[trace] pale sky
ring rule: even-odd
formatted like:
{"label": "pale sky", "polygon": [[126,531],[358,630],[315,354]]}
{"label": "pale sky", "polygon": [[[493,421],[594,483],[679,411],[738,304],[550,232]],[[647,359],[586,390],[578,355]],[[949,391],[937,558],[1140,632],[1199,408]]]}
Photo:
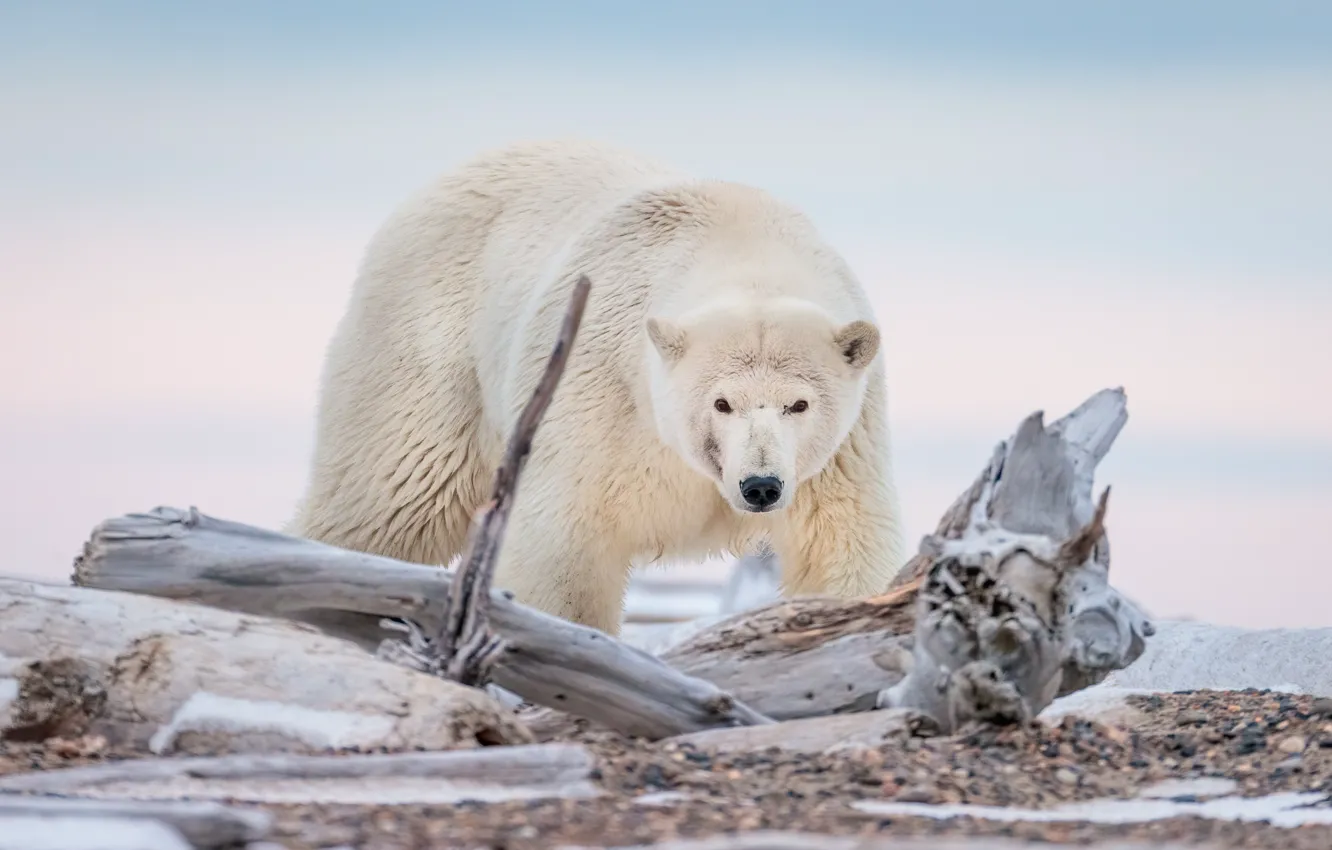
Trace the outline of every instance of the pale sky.
{"label": "pale sky", "polygon": [[1326,3],[1132,2],[1119,4],[819,2],[538,3],[158,2],[0,3],[0,572],[63,578],[92,525],[109,516],[170,503],[272,527],[284,522],[303,482],[320,359],[369,235],[403,196],[478,151],[523,139],[577,135],[625,144],[705,174],[759,184],[805,209],[859,272],[885,330],[898,477],[912,546],[1024,415],[1038,408],[1055,418],[1101,387],[1124,385],[1132,416],[1098,481],[1115,485],[1110,517],[1115,582],[1159,616],[1190,616],[1243,625],[1332,625],[1332,557],[1307,540],[1332,514],[1332,9]]}

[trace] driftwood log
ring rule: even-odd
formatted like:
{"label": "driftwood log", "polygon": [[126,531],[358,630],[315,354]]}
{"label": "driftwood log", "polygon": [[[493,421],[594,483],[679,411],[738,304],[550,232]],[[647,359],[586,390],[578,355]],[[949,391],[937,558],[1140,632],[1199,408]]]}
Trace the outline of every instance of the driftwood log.
{"label": "driftwood log", "polygon": [[0,738],[29,741],[99,735],[113,743],[161,753],[313,752],[330,748],[421,747],[436,749],[530,742],[532,736],[504,707],[481,691],[378,661],[353,644],[299,624],[133,595],[4,579],[0,589]]}
{"label": "driftwood log", "polygon": [[590,780],[596,762],[589,751],[578,745],[556,743],[453,751],[342,755],[278,755],[128,760],[116,763],[0,777],[0,813],[4,813],[4,793],[77,795],[107,800],[191,797],[256,802],[400,804],[420,803],[441,804],[471,799],[495,802],[526,799],[592,797],[602,793]]}
{"label": "driftwood log", "polygon": [[[183,510],[165,507],[106,521],[96,529],[76,565],[75,584],[188,601],[257,615],[294,619],[315,625],[331,634],[356,640],[370,652],[395,635],[381,620],[410,621],[425,634],[440,630],[452,579],[450,571],[352,551]],[[763,723],[769,720],[710,683],[678,672],[656,657],[626,645],[605,634],[517,603],[500,591],[491,592],[488,621],[507,646],[490,669],[493,682],[535,704],[554,707],[633,735],[657,738],[718,727]]]}

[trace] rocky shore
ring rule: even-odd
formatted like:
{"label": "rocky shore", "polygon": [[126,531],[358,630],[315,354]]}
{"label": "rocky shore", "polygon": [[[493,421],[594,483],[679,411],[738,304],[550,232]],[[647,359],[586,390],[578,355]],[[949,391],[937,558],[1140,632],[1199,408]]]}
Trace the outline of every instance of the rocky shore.
{"label": "rocky shore", "polygon": [[[270,842],[284,848],[356,848],[360,850],[425,847],[495,848],[614,847],[764,830],[787,830],[833,836],[991,836],[1085,845],[1128,840],[1212,847],[1303,848],[1322,850],[1332,846],[1332,700],[1250,689],[1130,696],[1122,708],[1100,720],[1069,715],[1020,728],[990,729],[949,737],[904,733],[872,746],[850,744],[816,753],[778,748],[722,751],[685,744],[644,742],[579,726],[556,737],[586,744],[598,759],[592,779],[603,795],[588,799],[539,799],[499,803],[463,802],[451,805],[265,805],[276,819]],[[52,740],[40,743],[6,742],[0,750],[0,774],[70,767],[125,758],[98,739]],[[1078,819],[1047,819],[1063,805],[1111,800],[1140,802],[1138,816],[1130,810]],[[1010,819],[970,816],[956,806],[1006,807]],[[1271,805],[1281,816],[1265,818],[1261,809],[1272,795],[1307,794]],[[1178,813],[1154,811],[1172,805]]]}

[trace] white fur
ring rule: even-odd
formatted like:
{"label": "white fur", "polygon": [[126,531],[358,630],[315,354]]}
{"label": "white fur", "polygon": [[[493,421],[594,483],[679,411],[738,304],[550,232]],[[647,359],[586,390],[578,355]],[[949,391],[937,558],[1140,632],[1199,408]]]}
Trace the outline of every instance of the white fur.
{"label": "white fur", "polygon": [[[864,595],[882,591],[901,564],[899,520],[891,467],[881,346],[870,305],[852,273],[803,215],[756,188],[689,176],[620,149],[585,142],[556,141],[521,145],[480,156],[405,203],[374,236],[327,356],[318,415],[317,447],[307,493],[288,531],[335,544],[416,562],[444,564],[462,548],[472,515],[486,499],[504,442],[543,370],[578,274],[593,281],[589,304],[565,374],[532,448],[500,559],[497,582],[527,604],[617,634],[631,562],[745,551],[769,534],[783,567],[784,592]],[[764,474],[782,479],[782,498],[768,513],[746,511],[739,481]],[[718,413],[715,399],[725,396],[732,410]]]}

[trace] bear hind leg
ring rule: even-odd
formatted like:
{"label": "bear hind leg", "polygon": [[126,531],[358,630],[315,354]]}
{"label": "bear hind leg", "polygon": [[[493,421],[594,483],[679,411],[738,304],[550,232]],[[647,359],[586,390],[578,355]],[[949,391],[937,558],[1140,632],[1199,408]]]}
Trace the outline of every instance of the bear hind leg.
{"label": "bear hind leg", "polygon": [[441,397],[453,400],[449,415],[423,418],[424,409],[413,410],[414,422],[392,419],[356,423],[362,427],[321,435],[311,485],[291,529],[293,533],[333,545],[416,563],[445,565],[463,550],[474,511],[486,500],[494,468],[487,464],[488,450],[479,431],[480,410],[460,410],[457,400],[469,397],[462,391],[440,393]]}

